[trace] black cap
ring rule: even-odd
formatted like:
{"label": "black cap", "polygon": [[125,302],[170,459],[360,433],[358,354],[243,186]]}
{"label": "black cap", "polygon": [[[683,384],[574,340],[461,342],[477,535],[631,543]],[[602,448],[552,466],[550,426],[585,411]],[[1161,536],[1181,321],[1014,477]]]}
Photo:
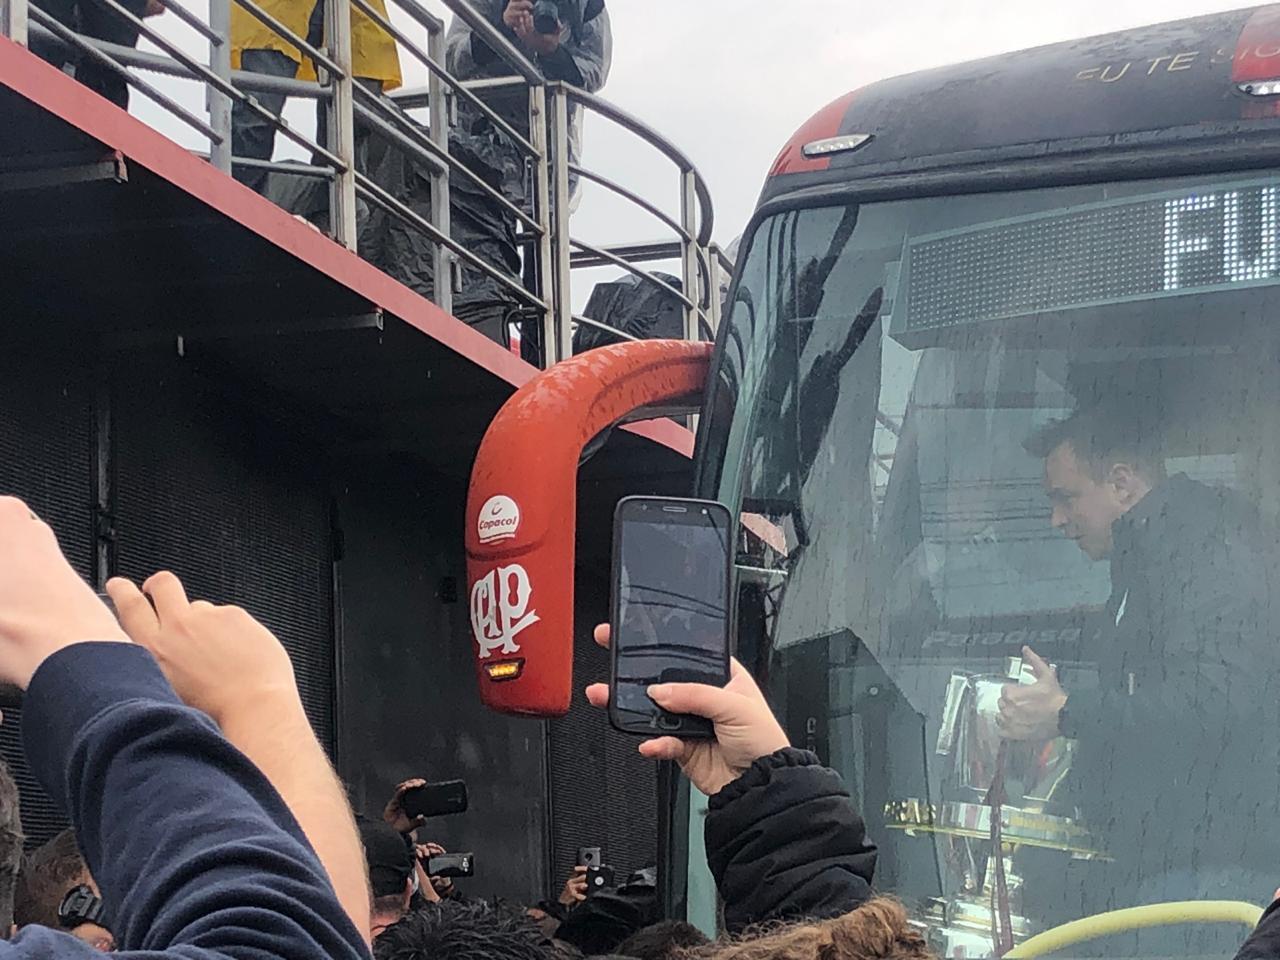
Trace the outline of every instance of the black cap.
{"label": "black cap", "polygon": [[393,896],[404,892],[407,882],[413,874],[415,866],[414,854],[407,840],[391,826],[380,820],[359,816],[356,819],[364,848],[374,897]]}

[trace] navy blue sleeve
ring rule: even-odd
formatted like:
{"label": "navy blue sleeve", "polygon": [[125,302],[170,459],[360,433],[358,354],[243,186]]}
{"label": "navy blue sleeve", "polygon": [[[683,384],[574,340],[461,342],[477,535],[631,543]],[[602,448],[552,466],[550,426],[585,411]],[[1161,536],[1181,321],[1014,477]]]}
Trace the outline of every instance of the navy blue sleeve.
{"label": "navy blue sleeve", "polygon": [[[49,794],[69,813],[91,870],[103,891],[105,918],[123,952],[118,956],[182,957],[191,960],[277,960],[355,960],[369,956],[361,936],[343,910],[324,871],[283,801],[256,767],[225,740],[207,716],[180,703],[147,651],[125,643],[78,643],[50,657],[35,674],[23,705],[23,738],[32,771]],[[96,957],[93,950],[63,933],[31,927],[0,949],[0,957]]]}

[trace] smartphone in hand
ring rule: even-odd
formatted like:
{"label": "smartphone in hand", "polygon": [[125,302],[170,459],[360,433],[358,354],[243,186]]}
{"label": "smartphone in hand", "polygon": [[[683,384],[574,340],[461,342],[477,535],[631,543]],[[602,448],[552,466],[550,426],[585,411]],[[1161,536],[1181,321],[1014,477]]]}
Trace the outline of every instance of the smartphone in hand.
{"label": "smartphone in hand", "polygon": [[465,812],[468,807],[468,795],[465,781],[455,780],[427,784],[406,790],[401,799],[401,806],[409,817],[429,817],[452,815]]}
{"label": "smartphone in hand", "polygon": [[474,853],[468,853],[443,854],[427,858],[424,862],[424,867],[429,877],[452,878],[463,878],[475,876],[475,857]]}
{"label": "smartphone in hand", "polygon": [[587,887],[586,896],[590,897],[605,890],[610,889],[614,886],[615,874],[613,868],[605,865],[589,866],[586,875]]}
{"label": "smartphone in hand", "polygon": [[633,497],[622,500],[615,511],[611,635],[610,721],[621,732],[689,738],[712,738],[714,726],[705,718],[671,714],[658,707],[649,697],[646,689],[656,683],[691,682],[722,686],[728,682],[731,628],[730,578],[734,530],[727,507],[712,501],[675,498]]}

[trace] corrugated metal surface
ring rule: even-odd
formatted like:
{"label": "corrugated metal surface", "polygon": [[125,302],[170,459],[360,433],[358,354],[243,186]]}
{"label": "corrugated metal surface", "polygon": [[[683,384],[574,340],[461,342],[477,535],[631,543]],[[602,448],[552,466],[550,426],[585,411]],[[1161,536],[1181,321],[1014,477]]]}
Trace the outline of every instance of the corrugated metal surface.
{"label": "corrugated metal surface", "polygon": [[[657,863],[657,766],[637,754],[639,738],[615,732],[603,712],[591,708],[579,692],[588,683],[608,680],[608,656],[589,640],[590,626],[606,618],[605,603],[593,603],[581,588],[575,626],[579,634],[575,647],[574,677],[575,697],[569,715],[551,722],[550,738],[554,893],[575,863],[580,846],[601,846],[606,863],[616,869],[619,881],[632,870]],[[592,585],[607,589],[607,582]]]}
{"label": "corrugated metal surface", "polygon": [[118,573],[138,579],[168,567],[181,576],[191,597],[241,604],[279,636],[292,658],[307,712],[322,743],[332,747],[334,663],[332,621],[332,579],[329,509],[321,472],[309,450],[287,442],[284,435],[261,416],[229,405],[224,399],[201,391],[182,370],[159,370],[152,376],[122,378],[116,382],[113,434]]}

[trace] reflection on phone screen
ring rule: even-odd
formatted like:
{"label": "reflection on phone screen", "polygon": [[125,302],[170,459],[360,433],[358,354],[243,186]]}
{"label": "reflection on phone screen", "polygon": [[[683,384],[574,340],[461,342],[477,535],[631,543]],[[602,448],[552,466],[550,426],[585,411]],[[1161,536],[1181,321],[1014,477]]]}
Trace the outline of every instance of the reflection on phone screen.
{"label": "reflection on phone screen", "polygon": [[645,691],[650,684],[669,682],[725,683],[728,598],[727,572],[728,533],[715,513],[701,516],[704,523],[647,521],[625,521],[621,545],[615,667],[616,711],[625,722],[648,724],[650,717],[660,713]]}

